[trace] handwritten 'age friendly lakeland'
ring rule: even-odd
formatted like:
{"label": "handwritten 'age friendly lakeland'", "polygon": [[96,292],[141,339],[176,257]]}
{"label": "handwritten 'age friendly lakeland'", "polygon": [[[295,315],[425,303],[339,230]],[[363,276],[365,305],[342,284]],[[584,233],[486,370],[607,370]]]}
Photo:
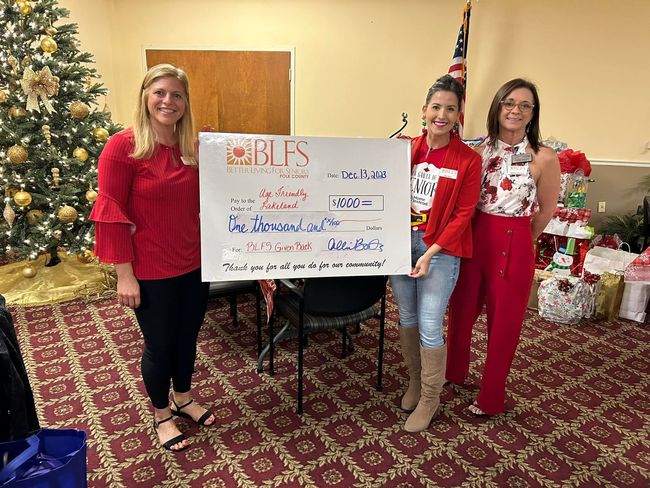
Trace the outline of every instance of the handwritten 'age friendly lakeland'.
{"label": "handwritten 'age friendly lakeland'", "polygon": [[325,276],[404,274],[410,272],[410,230],[407,217],[409,206],[409,147],[407,142],[399,140],[298,137],[208,133],[200,133],[202,254],[204,281]]}

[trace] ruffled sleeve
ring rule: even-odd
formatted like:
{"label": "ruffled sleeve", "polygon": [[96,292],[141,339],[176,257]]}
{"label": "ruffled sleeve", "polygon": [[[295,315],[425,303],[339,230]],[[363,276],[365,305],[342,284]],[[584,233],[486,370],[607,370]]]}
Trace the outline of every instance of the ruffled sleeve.
{"label": "ruffled sleeve", "polygon": [[95,223],[95,245],[94,252],[102,262],[113,263],[131,262],[134,258],[132,235],[135,231],[135,225],[128,216],[127,205],[133,178],[133,170],[128,157],[131,145],[123,133],[118,133],[109,140],[100,156],[98,164],[98,181],[99,193],[89,218]]}

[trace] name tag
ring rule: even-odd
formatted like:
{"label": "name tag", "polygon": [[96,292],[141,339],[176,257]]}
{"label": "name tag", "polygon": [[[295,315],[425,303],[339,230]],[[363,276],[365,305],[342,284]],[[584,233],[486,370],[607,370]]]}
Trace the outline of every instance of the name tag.
{"label": "name tag", "polygon": [[456,180],[458,171],[456,170],[451,169],[447,168],[441,168],[440,171],[440,177],[443,177]]}
{"label": "name tag", "polygon": [[523,153],[519,154],[515,154],[513,155],[511,160],[513,164],[522,163],[527,163],[532,162],[532,155],[529,153]]}
{"label": "name tag", "polygon": [[511,165],[508,172],[508,175],[513,176],[517,176],[526,175],[528,171],[528,166],[524,164],[521,164],[517,165]]}

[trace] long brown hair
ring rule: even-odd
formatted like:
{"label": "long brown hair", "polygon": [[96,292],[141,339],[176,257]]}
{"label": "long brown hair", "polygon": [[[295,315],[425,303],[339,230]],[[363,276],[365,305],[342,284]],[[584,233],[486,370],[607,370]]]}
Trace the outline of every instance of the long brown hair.
{"label": "long brown hair", "polygon": [[521,78],[517,78],[507,82],[499,88],[493,99],[488,113],[486,126],[488,134],[489,144],[495,146],[499,133],[499,115],[502,108],[501,103],[512,91],[521,88],[525,88],[531,91],[534,105],[532,118],[526,130],[526,134],[530,145],[536,154],[541,146],[541,137],[539,125],[540,102],[536,86],[530,81]]}
{"label": "long brown hair", "polygon": [[191,162],[195,162],[194,139],[194,125],[190,101],[189,81],[185,71],[170,64],[160,64],[148,69],[141,86],[134,116],[133,132],[135,141],[134,151],[131,156],[135,159],[147,159],[151,157],[154,151],[156,143],[155,135],[151,124],[149,111],[147,107],[147,102],[149,95],[149,89],[153,82],[162,77],[172,77],[178,79],[181,83],[185,92],[186,102],[184,114],[176,124],[175,129],[178,135],[179,147],[182,156]]}

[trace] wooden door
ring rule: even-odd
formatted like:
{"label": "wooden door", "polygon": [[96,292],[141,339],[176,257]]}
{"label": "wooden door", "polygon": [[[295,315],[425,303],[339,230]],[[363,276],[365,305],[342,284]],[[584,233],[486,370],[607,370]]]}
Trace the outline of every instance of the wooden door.
{"label": "wooden door", "polygon": [[290,81],[291,53],[274,51],[219,51],[197,50],[169,50],[147,49],[146,54],[147,69],[159,63],[170,63],[184,70],[190,79],[191,103],[197,131],[208,124],[219,132],[289,135],[291,130],[291,112]]}

